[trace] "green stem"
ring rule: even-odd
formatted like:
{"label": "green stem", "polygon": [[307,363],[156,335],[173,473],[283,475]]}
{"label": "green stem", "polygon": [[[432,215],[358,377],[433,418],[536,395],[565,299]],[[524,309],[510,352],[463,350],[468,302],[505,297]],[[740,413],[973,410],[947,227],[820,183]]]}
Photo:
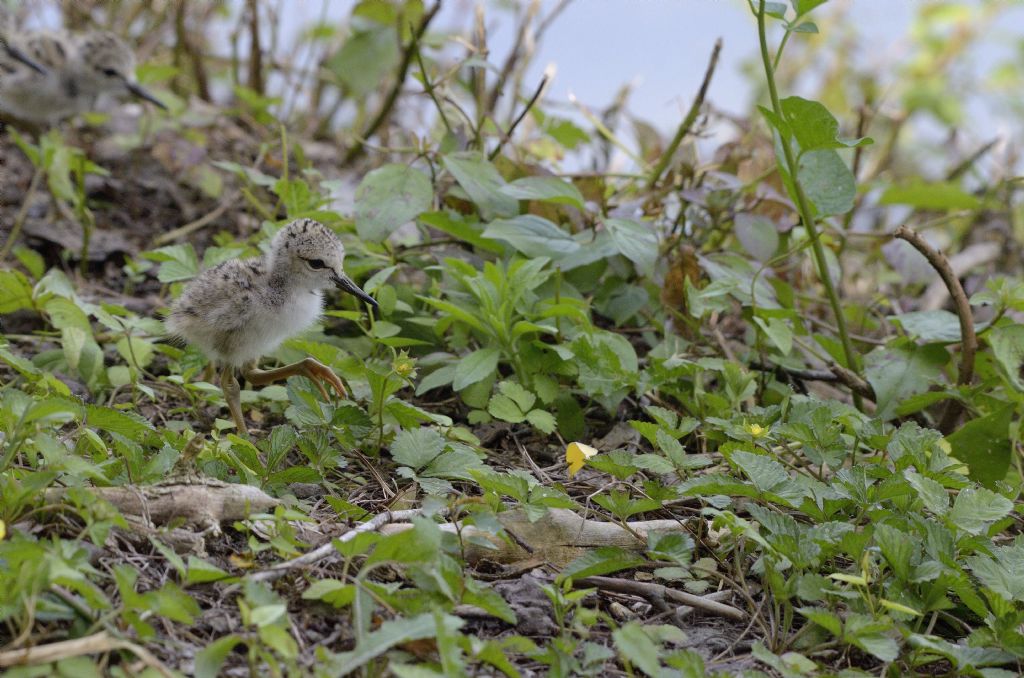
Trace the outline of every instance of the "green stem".
{"label": "green stem", "polygon": [[[824,251],[810,205],[798,177],[798,165],[789,140],[783,137],[781,145],[802,220],[807,230],[811,244],[817,270],[836,321],[837,328],[848,368],[860,376],[858,357],[850,338],[838,293],[830,277]],[[764,65],[769,93],[774,113],[780,119],[784,119],[774,79],[774,71],[767,44],[765,25],[765,0],[760,0],[757,16],[758,30],[762,60]],[[861,396],[855,392],[851,394],[857,410],[864,410]]]}

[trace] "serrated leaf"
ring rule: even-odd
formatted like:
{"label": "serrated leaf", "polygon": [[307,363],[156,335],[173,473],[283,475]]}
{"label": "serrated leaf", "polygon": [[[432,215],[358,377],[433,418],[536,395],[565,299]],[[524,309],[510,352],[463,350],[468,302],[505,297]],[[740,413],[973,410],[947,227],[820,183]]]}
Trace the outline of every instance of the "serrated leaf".
{"label": "serrated leaf", "polygon": [[990,524],[1007,516],[1013,509],[1013,503],[1008,499],[988,489],[979,487],[968,487],[959,492],[948,515],[950,521],[959,528],[971,534],[980,534],[985,531]]}
{"label": "serrated leaf", "polygon": [[614,218],[607,218],[603,223],[616,248],[621,254],[634,263],[639,273],[643,275],[649,275],[653,273],[654,266],[658,256],[658,239],[652,225],[628,219]]}
{"label": "serrated leaf", "polygon": [[544,410],[535,409],[526,414],[526,418],[533,426],[542,432],[548,434],[553,433],[557,425],[555,417],[550,413]]}
{"label": "serrated leaf", "polygon": [[391,456],[397,463],[405,465],[417,470],[424,467],[441,454],[447,443],[435,429],[423,427],[399,432],[390,448]]}
{"label": "serrated leaf", "polygon": [[536,396],[528,391],[518,383],[510,381],[503,381],[498,384],[498,389],[500,393],[512,399],[522,412],[528,412],[533,406],[536,401]]}
{"label": "serrated leaf", "polygon": [[988,336],[988,340],[992,348],[993,353],[1003,370],[1003,374],[1012,385],[1020,391],[1024,391],[1024,325],[1016,324],[994,328]]}
{"label": "serrated leaf", "polygon": [[500,420],[512,423],[519,423],[525,420],[526,416],[515,402],[510,398],[502,394],[496,394],[491,397],[488,406],[488,412],[494,417]]}

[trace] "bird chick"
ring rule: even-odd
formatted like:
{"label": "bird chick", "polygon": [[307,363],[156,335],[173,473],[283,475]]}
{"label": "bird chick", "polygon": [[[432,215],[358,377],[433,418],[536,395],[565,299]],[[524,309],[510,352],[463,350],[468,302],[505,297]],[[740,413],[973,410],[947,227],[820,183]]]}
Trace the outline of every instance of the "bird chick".
{"label": "bird chick", "polygon": [[21,64],[16,68],[0,68],[0,110],[13,117],[33,124],[54,125],[62,120],[93,109],[101,95],[123,96],[127,94],[146,100],[166,110],[165,105],[135,81],[135,57],[128,45],[113,33],[98,31],[81,34],[33,32],[16,35],[8,30],[5,43],[18,54],[23,55],[40,68],[33,69]]}
{"label": "bird chick", "polygon": [[344,386],[331,369],[312,358],[272,370],[258,370],[255,365],[260,357],[276,349],[284,340],[301,332],[318,320],[323,311],[323,290],[336,286],[376,308],[378,303],[357,286],[343,271],[345,248],[332,231],[319,222],[309,219],[299,219],[282,228],[272,239],[269,252],[262,257],[224,262],[206,271],[190,282],[172,306],[165,323],[170,334],[181,338],[196,346],[221,370],[221,384],[230,412],[238,430],[247,431],[242,415],[236,370],[253,385],[259,386],[297,375],[307,376],[316,384],[324,398],[329,398],[322,382],[327,382],[340,396],[345,394]]}

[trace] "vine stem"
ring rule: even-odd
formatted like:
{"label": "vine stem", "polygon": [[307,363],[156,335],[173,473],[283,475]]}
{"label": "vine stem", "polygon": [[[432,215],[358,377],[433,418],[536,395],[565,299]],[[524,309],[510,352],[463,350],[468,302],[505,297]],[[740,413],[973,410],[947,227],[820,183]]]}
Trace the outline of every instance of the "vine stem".
{"label": "vine stem", "polygon": [[[833,313],[848,368],[860,377],[858,356],[854,348],[850,337],[837,290],[830,276],[824,251],[810,205],[798,177],[798,164],[788,139],[783,136],[781,145],[785,161],[791,180],[801,218],[807,230],[811,244],[817,270]],[[784,119],[774,77],[774,71],[767,44],[765,24],[765,0],[759,0],[757,20],[761,54],[773,111],[779,119]],[[858,410],[863,410],[863,402],[860,394],[852,392],[853,401]]]}

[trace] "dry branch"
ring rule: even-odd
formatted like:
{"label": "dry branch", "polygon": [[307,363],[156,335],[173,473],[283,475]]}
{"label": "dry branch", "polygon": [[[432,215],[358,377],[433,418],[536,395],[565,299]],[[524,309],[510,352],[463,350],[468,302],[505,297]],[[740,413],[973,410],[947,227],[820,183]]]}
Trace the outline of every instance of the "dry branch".
{"label": "dry branch", "polygon": [[[963,386],[969,385],[973,377],[974,360],[978,346],[978,342],[974,327],[973,315],[968,298],[958,278],[944,255],[929,245],[919,233],[902,224],[892,235],[896,238],[902,239],[909,243],[923,255],[937,272],[949,291],[954,303],[959,321],[961,333],[961,352],[957,384]],[[953,430],[963,409],[963,404],[957,399],[951,399],[947,404],[938,425],[940,431],[946,435]]]}

